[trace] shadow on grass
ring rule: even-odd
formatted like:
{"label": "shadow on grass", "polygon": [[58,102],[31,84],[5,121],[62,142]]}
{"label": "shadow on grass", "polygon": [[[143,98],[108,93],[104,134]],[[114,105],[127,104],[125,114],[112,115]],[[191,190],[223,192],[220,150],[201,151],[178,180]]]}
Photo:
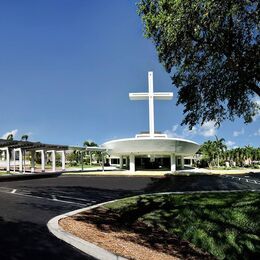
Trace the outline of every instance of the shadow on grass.
{"label": "shadow on grass", "polygon": [[124,232],[135,233],[135,236],[121,236],[122,239],[157,250],[182,259],[214,259],[214,257],[200,250],[187,241],[180,239],[181,238],[172,234],[160,228],[148,225],[137,219],[141,216],[151,211],[160,204],[150,200],[144,207],[142,200],[138,200],[136,207],[131,205],[127,210],[120,212],[106,209],[102,207],[86,212],[80,214],[73,217],[76,221],[80,221],[95,224],[97,228],[104,232]]}
{"label": "shadow on grass", "polygon": [[260,204],[259,193],[247,193],[210,194],[182,195],[146,196],[141,196],[134,199],[126,199],[114,204],[108,205],[108,209],[103,210],[99,209],[91,214],[86,213],[75,217],[80,221],[89,221],[96,224],[102,230],[108,232],[111,230],[124,230],[133,231],[138,234],[139,241],[138,242],[165,252],[184,258],[212,258],[211,256],[203,253],[199,250],[195,249],[193,245],[209,253],[213,256],[219,259],[256,259],[260,252],[260,212],[259,208]]}

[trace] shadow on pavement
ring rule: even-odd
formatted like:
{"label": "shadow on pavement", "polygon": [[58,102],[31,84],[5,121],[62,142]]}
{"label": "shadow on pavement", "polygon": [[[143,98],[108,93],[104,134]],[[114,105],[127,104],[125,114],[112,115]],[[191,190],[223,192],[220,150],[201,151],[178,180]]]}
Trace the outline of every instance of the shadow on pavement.
{"label": "shadow on pavement", "polygon": [[145,188],[145,193],[165,192],[172,191],[180,191],[178,192],[187,191],[199,191],[222,190],[232,190],[247,189],[251,189],[253,186],[244,182],[237,182],[217,176],[168,176],[165,178],[160,179],[156,178],[152,178],[152,182]]}
{"label": "shadow on pavement", "polygon": [[24,221],[14,222],[4,221],[3,218],[0,218],[0,232],[1,236],[0,251],[0,259],[6,260],[13,259],[28,259],[26,260],[35,259],[92,259],[84,255],[78,251],[51,235],[48,231],[47,227],[40,226],[36,224],[29,222],[22,222]]}

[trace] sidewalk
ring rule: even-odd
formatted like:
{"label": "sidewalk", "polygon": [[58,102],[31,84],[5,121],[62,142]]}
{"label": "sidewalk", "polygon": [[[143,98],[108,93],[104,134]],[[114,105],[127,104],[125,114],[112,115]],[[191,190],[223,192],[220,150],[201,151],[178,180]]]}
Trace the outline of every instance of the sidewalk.
{"label": "sidewalk", "polygon": [[253,172],[259,172],[260,174],[260,169],[250,169],[252,168],[246,169],[224,170],[214,170],[194,168],[195,169],[189,169],[179,170],[173,173],[174,172],[168,171],[152,171],[154,170],[141,171],[131,172],[127,170],[124,170],[118,169],[114,167],[105,167],[103,172],[101,167],[96,167],[98,168],[91,168],[80,172],[78,168],[76,172],[70,169],[63,173],[63,175],[72,175],[76,174],[78,175],[101,176],[136,176],[134,177],[141,176],[158,176],[162,177],[166,175],[174,175],[178,176],[179,175],[183,176],[198,175],[212,175],[217,174],[215,175],[224,174],[243,174]]}

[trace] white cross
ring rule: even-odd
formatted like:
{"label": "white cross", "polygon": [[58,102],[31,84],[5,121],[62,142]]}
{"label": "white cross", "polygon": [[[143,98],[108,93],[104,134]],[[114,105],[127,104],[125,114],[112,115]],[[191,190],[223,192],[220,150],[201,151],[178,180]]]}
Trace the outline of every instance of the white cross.
{"label": "white cross", "polygon": [[153,72],[149,71],[151,72],[148,72],[148,88],[149,92],[141,93],[129,93],[129,96],[130,100],[145,100],[149,99],[149,132],[151,137],[154,137],[154,99],[163,100],[171,100],[173,97],[173,93],[171,92],[154,92],[153,89]]}

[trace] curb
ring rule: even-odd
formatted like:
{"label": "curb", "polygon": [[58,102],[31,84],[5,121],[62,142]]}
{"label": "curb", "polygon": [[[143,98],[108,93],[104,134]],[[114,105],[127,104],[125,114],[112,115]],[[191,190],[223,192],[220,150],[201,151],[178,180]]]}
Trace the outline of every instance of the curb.
{"label": "curb", "polygon": [[[63,214],[57,216],[48,221],[47,226],[49,230],[53,235],[69,244],[83,252],[88,255],[96,259],[105,260],[127,260],[127,259],[118,255],[112,253],[105,249],[71,234],[71,233],[67,232],[59,226],[59,220],[68,217],[72,216],[76,214],[102,206],[106,204],[116,202],[122,199],[115,199],[117,200],[112,200],[76,210]],[[175,192],[162,192],[158,193],[140,194],[135,196],[144,196],[163,195],[174,194],[179,195],[184,194],[219,193],[223,193],[250,192],[260,192],[260,190],[249,189],[247,190],[223,190],[201,191],[197,191]],[[135,197],[134,195],[130,197]],[[124,199],[126,198],[121,198]]]}
{"label": "curb", "polygon": [[46,173],[46,172],[44,173],[20,173],[8,174],[0,176],[0,182],[3,181],[10,181],[21,180],[28,179],[41,178],[56,177],[60,176],[63,172],[59,172],[51,173],[52,172]]}
{"label": "curb", "polygon": [[98,246],[71,234],[62,229],[59,225],[59,221],[63,218],[71,216],[80,213],[84,211],[93,209],[101,206],[105,204],[118,201],[118,199],[98,204],[77,210],[66,213],[55,217],[48,221],[47,226],[49,230],[53,235],[69,244],[78,249],[86,254],[95,258],[95,259],[106,260],[126,260],[126,258],[120,256],[112,253]]}

